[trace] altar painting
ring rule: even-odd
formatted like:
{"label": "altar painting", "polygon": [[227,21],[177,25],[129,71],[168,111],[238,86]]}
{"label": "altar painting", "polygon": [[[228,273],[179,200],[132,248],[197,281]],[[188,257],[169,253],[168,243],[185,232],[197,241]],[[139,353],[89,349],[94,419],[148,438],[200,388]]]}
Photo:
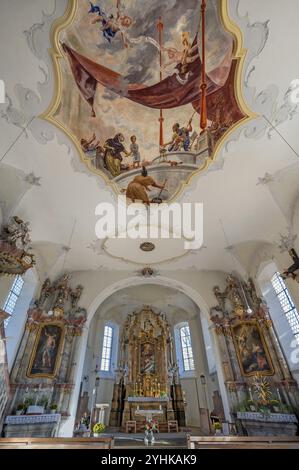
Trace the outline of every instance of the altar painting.
{"label": "altar painting", "polygon": [[141,375],[148,374],[155,374],[156,370],[155,359],[155,349],[154,344],[153,344],[149,342],[145,342],[140,344],[140,373]]}
{"label": "altar painting", "polygon": [[247,376],[251,376],[257,373],[261,375],[274,375],[274,369],[263,335],[263,333],[256,322],[245,321],[237,324],[232,327],[234,343],[242,375]]}
{"label": "altar painting", "polygon": [[64,330],[62,326],[57,324],[45,324],[40,326],[38,331],[30,361],[27,376],[30,377],[43,377],[54,378],[59,364],[64,334]]}

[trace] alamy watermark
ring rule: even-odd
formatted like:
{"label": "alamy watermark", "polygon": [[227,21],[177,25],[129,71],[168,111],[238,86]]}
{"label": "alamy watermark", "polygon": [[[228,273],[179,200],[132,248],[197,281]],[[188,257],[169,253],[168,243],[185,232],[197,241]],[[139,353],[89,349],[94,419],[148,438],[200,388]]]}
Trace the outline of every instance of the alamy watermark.
{"label": "alamy watermark", "polygon": [[98,204],[95,210],[95,214],[100,217],[95,226],[96,237],[100,239],[113,238],[126,239],[124,238],[137,239],[184,239],[184,246],[185,250],[198,249],[203,245],[203,203],[177,203],[167,204],[167,203],[145,205],[141,203],[134,203],[127,205],[126,200],[126,196],[118,196],[118,201],[116,206],[107,202]]}
{"label": "alamy watermark", "polygon": [[0,79],[0,104],[4,104],[6,100],[5,99],[6,94],[5,93],[5,85],[4,81]]}
{"label": "alamy watermark", "polygon": [[299,79],[295,79],[293,80],[292,80],[290,88],[290,95],[289,95],[291,103],[298,104],[299,102]]}

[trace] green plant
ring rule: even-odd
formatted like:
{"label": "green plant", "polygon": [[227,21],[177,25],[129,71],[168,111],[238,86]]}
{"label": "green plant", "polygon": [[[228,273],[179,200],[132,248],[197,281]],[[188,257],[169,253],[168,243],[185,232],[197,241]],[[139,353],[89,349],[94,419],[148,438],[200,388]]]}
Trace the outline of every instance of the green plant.
{"label": "green plant", "polygon": [[27,408],[30,406],[34,405],[35,401],[34,397],[28,396],[30,397],[26,397],[24,400],[24,407]]}
{"label": "green plant", "polygon": [[291,405],[286,404],[282,404],[281,407],[281,412],[285,414],[289,414],[293,413],[293,409]]}
{"label": "green plant", "polygon": [[37,404],[38,406],[42,406],[42,407],[46,408],[48,404],[48,398],[44,395],[38,400]]}
{"label": "green plant", "polygon": [[93,433],[97,434],[101,433],[105,431],[105,425],[102,423],[96,423],[93,427]]}
{"label": "green plant", "polygon": [[265,414],[269,414],[270,412],[270,411],[269,407],[268,407],[264,405],[260,405],[258,411],[261,413]]}
{"label": "green plant", "polygon": [[56,403],[52,403],[50,406],[50,409],[53,410],[57,410],[58,406]]}
{"label": "green plant", "polygon": [[163,391],[160,392],[160,397],[163,398],[167,397],[167,392],[163,390]]}
{"label": "green plant", "polygon": [[24,409],[25,407],[24,403],[20,403],[21,404],[18,404],[16,409],[18,410],[16,411],[20,411]]}

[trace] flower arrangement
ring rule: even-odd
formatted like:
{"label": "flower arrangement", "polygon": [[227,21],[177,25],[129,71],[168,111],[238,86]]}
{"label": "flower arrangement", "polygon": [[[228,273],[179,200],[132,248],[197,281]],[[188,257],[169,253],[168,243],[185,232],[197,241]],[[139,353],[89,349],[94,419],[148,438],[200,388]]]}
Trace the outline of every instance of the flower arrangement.
{"label": "flower arrangement", "polygon": [[222,425],[219,421],[215,421],[217,422],[213,424],[213,426],[216,432],[217,431],[222,431]]}
{"label": "flower arrangement", "polygon": [[156,420],[152,419],[152,420],[145,421],[145,425],[144,430],[147,432],[158,432],[158,424]]}
{"label": "flower arrangement", "polygon": [[96,423],[93,427],[93,433],[95,434],[99,434],[104,432],[105,430],[105,425],[102,423]]}
{"label": "flower arrangement", "polygon": [[166,398],[167,396],[167,392],[164,390],[163,389],[160,393],[160,397],[162,398]]}

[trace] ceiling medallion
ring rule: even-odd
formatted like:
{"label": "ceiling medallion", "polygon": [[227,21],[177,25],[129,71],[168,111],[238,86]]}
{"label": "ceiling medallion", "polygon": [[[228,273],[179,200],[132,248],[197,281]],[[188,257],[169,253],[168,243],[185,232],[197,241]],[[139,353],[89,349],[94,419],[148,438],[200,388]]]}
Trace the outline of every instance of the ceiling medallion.
{"label": "ceiling medallion", "polygon": [[[154,9],[151,0],[118,2],[112,2],[109,12],[95,4],[73,0],[69,0],[68,9],[53,30],[55,46],[52,55],[57,77],[56,94],[49,109],[41,116],[62,129],[74,142],[84,163],[90,171],[100,176],[119,194],[126,194],[128,202],[142,201],[147,204],[175,200],[194,176],[205,170],[216,157],[220,148],[231,132],[255,116],[247,107],[242,96],[241,78],[245,52],[242,46],[242,34],[228,16],[228,0],[194,0],[194,13],[191,17],[177,9],[166,11],[162,6]],[[139,35],[134,32],[142,29],[145,16],[154,18],[151,26]],[[163,36],[167,40],[168,48],[163,41]],[[180,30],[180,24],[184,24],[184,30]],[[205,56],[210,59],[205,63]]]}
{"label": "ceiling medallion", "polygon": [[144,242],[140,244],[140,249],[145,252],[152,252],[155,248],[155,247],[154,243],[150,242]]}

